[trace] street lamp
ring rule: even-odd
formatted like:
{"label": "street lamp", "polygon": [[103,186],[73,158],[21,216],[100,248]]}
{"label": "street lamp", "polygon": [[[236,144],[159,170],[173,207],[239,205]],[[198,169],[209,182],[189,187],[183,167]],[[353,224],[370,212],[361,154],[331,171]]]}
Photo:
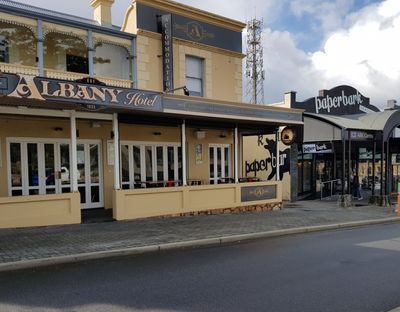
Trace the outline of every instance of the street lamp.
{"label": "street lamp", "polygon": [[172,89],[168,89],[164,91],[165,95],[167,93],[173,93],[175,91],[180,90],[182,89],[184,93],[184,95],[189,96],[190,94],[190,93],[186,86],[181,86],[183,87],[180,87]]}

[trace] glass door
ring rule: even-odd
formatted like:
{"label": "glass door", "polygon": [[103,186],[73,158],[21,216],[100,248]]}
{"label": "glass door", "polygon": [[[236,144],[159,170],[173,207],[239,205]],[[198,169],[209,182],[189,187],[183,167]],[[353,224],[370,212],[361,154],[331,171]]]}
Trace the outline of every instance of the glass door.
{"label": "glass door", "polygon": [[230,149],[230,145],[210,145],[209,148],[209,178],[210,184],[216,184],[222,179],[231,177],[231,172]]}
{"label": "glass door", "polygon": [[101,153],[100,142],[96,141],[79,141],[77,145],[77,161],[78,171],[77,175],[78,181],[78,189],[81,195],[81,209],[99,208],[104,206],[103,197],[102,179],[101,160]]}

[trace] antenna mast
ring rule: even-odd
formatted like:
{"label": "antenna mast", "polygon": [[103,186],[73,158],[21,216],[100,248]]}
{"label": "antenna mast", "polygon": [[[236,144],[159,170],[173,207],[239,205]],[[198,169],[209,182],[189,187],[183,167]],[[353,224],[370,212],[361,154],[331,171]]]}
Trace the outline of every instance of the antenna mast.
{"label": "antenna mast", "polygon": [[247,100],[254,104],[260,104],[264,103],[264,88],[263,84],[265,77],[263,67],[263,50],[261,42],[261,36],[263,24],[263,20],[257,20],[255,18],[247,23],[247,41],[246,64],[246,73],[247,81],[246,94]]}

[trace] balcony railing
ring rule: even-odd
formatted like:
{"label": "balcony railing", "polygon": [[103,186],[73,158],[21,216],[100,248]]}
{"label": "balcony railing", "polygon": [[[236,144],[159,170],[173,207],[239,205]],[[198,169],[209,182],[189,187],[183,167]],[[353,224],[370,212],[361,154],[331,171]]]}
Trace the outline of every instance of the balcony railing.
{"label": "balcony railing", "polygon": [[64,71],[49,69],[44,69],[45,77],[55,79],[65,80],[69,80],[73,81],[74,80],[81,79],[88,76],[88,74],[77,73]]}
{"label": "balcony railing", "polygon": [[[5,73],[19,74],[35,76],[39,76],[39,70],[37,67],[27,66],[17,64],[1,63],[0,61],[0,72]],[[45,77],[53,79],[67,80],[72,81],[88,77],[88,74],[77,73],[57,70],[45,68],[44,73]],[[96,79],[103,82],[107,85],[116,87],[127,88],[131,88],[132,84],[132,81],[110,77],[105,77],[95,76]]]}
{"label": "balcony railing", "polygon": [[5,73],[22,74],[27,75],[38,76],[39,74],[39,69],[36,67],[20,65],[5,63],[0,63],[0,72]]}
{"label": "balcony railing", "polygon": [[132,81],[128,80],[121,79],[109,77],[105,77],[95,76],[95,78],[102,82],[103,82],[107,85],[117,87],[127,88],[131,88],[132,84]]}

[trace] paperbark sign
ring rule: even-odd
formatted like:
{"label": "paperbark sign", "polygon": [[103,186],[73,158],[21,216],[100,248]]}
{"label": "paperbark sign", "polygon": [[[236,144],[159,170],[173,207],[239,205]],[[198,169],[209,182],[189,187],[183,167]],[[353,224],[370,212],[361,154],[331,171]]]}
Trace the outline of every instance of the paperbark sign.
{"label": "paperbark sign", "polygon": [[295,108],[303,109],[307,112],[318,114],[331,115],[343,115],[360,114],[374,112],[379,112],[378,108],[370,104],[370,100],[353,87],[349,86],[338,86],[329,90],[321,90],[319,96],[311,98],[302,102],[297,102],[292,106]]}
{"label": "paperbark sign", "polygon": [[96,110],[107,108],[134,109],[156,111],[162,111],[161,95],[155,92],[151,92],[134,89],[119,88],[110,86],[80,82],[56,80],[39,77],[24,75],[3,74],[2,79],[7,79],[6,87],[0,89],[1,94],[9,97],[47,101],[51,101],[64,102],[77,104],[83,106],[87,109]]}

